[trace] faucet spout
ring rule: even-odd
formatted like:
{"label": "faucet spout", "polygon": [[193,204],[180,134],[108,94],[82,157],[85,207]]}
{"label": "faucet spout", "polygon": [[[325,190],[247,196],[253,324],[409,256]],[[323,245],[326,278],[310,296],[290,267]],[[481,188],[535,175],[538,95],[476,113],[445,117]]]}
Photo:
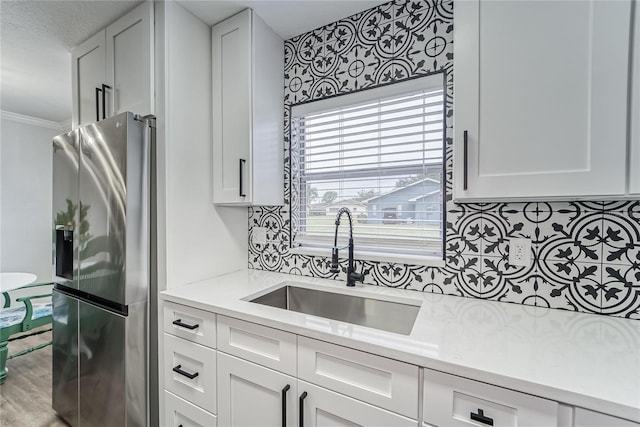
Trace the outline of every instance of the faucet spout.
{"label": "faucet spout", "polygon": [[347,207],[343,207],[338,210],[335,221],[335,226],[334,245],[332,249],[332,258],[330,266],[330,273],[340,273],[338,257],[339,249],[337,245],[337,240],[338,228],[340,225],[340,219],[343,214],[347,215],[349,222],[348,258],[347,277],[347,286],[355,286],[355,282],[358,281],[362,282],[364,278],[364,274],[355,271],[354,258],[353,227],[351,213]]}

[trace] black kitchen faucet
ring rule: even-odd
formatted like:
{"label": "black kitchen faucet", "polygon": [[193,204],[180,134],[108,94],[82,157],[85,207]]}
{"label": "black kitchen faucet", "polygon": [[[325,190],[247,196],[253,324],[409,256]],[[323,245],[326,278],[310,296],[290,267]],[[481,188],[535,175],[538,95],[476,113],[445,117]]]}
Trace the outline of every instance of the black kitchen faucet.
{"label": "black kitchen faucet", "polygon": [[343,207],[338,210],[335,221],[335,229],[334,246],[332,249],[332,257],[330,269],[330,273],[339,273],[340,271],[338,257],[337,236],[341,218],[342,214],[346,214],[348,218],[349,222],[348,258],[347,277],[347,286],[351,287],[354,286],[356,281],[362,282],[364,278],[364,273],[356,273],[354,265],[354,254],[353,231],[352,217],[348,208]]}

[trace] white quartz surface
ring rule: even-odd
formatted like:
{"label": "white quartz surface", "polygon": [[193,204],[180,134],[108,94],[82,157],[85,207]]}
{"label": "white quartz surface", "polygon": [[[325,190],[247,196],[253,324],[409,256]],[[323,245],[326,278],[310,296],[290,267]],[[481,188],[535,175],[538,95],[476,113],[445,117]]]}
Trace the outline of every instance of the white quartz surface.
{"label": "white quartz surface", "polygon": [[[535,307],[366,285],[348,289],[343,282],[255,270],[244,270],[162,292],[162,299],[281,329],[430,368],[640,422],[640,321]],[[296,282],[314,288],[399,301],[411,300],[422,305],[410,336],[406,336],[248,302],[247,297],[274,289],[282,282]]]}

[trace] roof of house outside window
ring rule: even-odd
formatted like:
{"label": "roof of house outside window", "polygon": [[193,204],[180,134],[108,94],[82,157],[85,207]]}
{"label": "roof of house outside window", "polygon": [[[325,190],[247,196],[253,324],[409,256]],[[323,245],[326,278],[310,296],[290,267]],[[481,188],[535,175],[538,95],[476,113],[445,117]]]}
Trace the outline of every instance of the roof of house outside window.
{"label": "roof of house outside window", "polygon": [[425,178],[420,180],[403,187],[395,189],[389,192],[364,200],[362,201],[365,203],[369,203],[374,200],[385,197],[397,192],[404,191],[419,184],[426,183],[428,182],[432,186],[437,186],[438,190],[416,197],[423,197],[434,193],[439,191],[440,181],[430,178]]}

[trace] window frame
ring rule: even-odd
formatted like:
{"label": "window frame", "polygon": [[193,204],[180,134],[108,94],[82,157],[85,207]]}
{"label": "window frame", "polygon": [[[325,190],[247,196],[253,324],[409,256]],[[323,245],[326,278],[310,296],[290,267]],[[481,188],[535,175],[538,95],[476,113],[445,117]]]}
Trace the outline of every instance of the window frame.
{"label": "window frame", "polygon": [[[293,147],[293,118],[318,113],[343,107],[391,97],[399,97],[426,90],[441,90],[443,98],[442,105],[442,134],[441,177],[440,188],[442,212],[440,228],[441,232],[440,251],[411,249],[401,250],[397,247],[380,250],[373,250],[372,245],[365,245],[363,250],[356,251],[356,259],[373,260],[397,260],[428,265],[418,261],[423,260],[429,261],[445,259],[446,228],[447,180],[446,170],[447,136],[447,74],[445,70],[418,76],[399,82],[390,82],[385,84],[298,103],[289,106],[289,131],[290,147]],[[289,247],[295,253],[319,255],[319,251],[325,251],[333,244],[311,243],[304,244],[294,241],[294,236],[298,234],[299,230],[293,230],[294,225],[293,216],[300,218],[300,203],[296,211],[290,209],[290,224],[292,229],[289,235]],[[297,164],[302,164],[300,157],[300,151],[291,149],[289,159],[289,179],[290,199],[294,198],[293,191],[299,191],[295,197],[301,198],[302,189],[299,184],[294,184],[294,179],[301,183],[300,174],[304,172],[299,167],[298,174],[294,176],[292,164],[294,156],[299,156],[296,160]],[[348,102],[344,102],[344,97],[348,97]],[[297,227],[300,221],[295,221]],[[371,239],[366,242],[370,243]]]}

